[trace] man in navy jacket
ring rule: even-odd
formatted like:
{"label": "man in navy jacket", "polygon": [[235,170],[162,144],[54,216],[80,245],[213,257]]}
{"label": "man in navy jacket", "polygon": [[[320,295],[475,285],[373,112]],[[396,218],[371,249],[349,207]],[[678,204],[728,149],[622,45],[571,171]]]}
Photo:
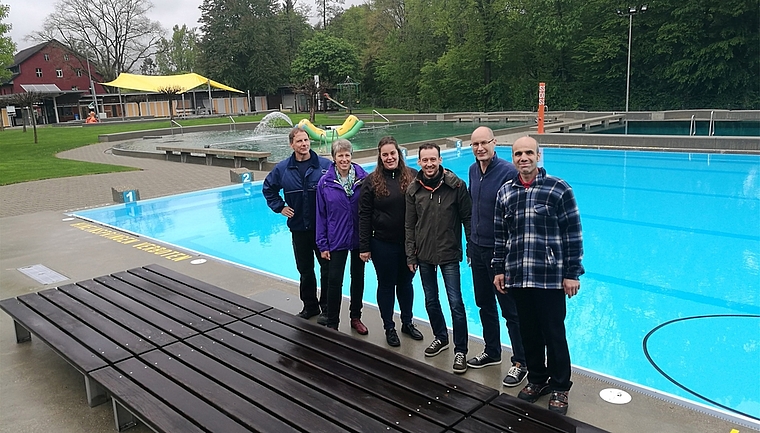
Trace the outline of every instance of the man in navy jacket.
{"label": "man in navy jacket", "polygon": [[[296,265],[300,276],[299,294],[304,306],[298,316],[307,319],[326,311],[327,261],[321,258],[316,242],[316,191],[318,183],[323,174],[327,172],[331,163],[328,159],[319,156],[310,149],[310,139],[305,131],[297,127],[292,129],[289,135],[290,145],[294,152],[289,158],[279,162],[267,176],[263,184],[263,193],[269,207],[276,213],[280,213],[288,218],[287,224],[291,232]],[[315,255],[320,264],[320,284],[322,289],[318,300],[316,293],[317,289],[314,261]]]}
{"label": "man in navy jacket", "polygon": [[485,346],[484,352],[467,361],[470,368],[480,368],[501,363],[501,351],[500,326],[497,308],[497,299],[501,309],[502,315],[506,320],[506,324],[512,348],[511,366],[503,381],[504,386],[513,387],[519,385],[527,375],[526,363],[515,302],[511,293],[498,293],[493,283],[494,273],[491,263],[494,251],[494,208],[498,191],[503,184],[517,175],[517,171],[512,163],[498,157],[495,152],[496,141],[492,130],[487,127],[478,127],[471,136],[471,147],[476,160],[469,168],[469,182],[473,208],[471,223],[470,255],[474,292],[476,303],[479,308]]}

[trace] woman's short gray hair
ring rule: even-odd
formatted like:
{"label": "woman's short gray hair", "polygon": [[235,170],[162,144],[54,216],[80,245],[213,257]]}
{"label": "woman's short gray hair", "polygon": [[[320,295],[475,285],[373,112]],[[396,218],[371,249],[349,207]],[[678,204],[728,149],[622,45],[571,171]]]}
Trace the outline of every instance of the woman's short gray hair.
{"label": "woman's short gray hair", "polygon": [[339,139],[332,142],[331,153],[334,159],[336,154],[343,151],[347,151],[352,154],[353,150],[352,145],[350,141],[346,139]]}

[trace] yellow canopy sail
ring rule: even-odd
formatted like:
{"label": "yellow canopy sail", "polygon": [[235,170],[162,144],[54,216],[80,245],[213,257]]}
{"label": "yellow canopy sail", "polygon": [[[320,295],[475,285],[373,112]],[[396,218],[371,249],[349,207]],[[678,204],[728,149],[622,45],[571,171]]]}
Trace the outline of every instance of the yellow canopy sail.
{"label": "yellow canopy sail", "polygon": [[160,92],[164,89],[173,88],[178,88],[182,89],[177,93],[184,93],[200,86],[210,86],[215,88],[234,92],[243,93],[242,91],[233,88],[207,78],[195,73],[161,76],[150,76],[125,73],[121,73],[116,79],[110,82],[102,83],[104,85],[122,88],[150,92]]}

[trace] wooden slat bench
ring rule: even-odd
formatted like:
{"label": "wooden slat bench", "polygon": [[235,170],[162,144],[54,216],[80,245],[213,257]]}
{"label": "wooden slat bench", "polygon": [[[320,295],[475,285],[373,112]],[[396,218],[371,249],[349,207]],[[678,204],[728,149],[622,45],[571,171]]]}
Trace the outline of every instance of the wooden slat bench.
{"label": "wooden slat bench", "polygon": [[271,155],[271,152],[254,151],[227,149],[205,148],[186,148],[178,147],[156,146],[157,151],[165,151],[167,162],[173,154],[179,154],[181,162],[186,163],[191,155],[205,156],[206,160],[206,165],[213,165],[214,158],[225,157],[231,157],[235,168],[242,168],[244,160],[252,160],[258,162],[260,171],[264,164]]}
{"label": "wooden slat bench", "polygon": [[581,425],[538,406],[517,401],[524,406],[505,400],[496,390],[364,341],[319,325],[157,265],[152,265],[1,301],[0,307],[14,318],[18,342],[27,341],[33,333],[84,374],[91,406],[111,398],[117,429],[121,431],[141,421],[156,432],[326,432],[404,432],[408,433],[509,431],[508,426],[524,432],[597,431],[564,429]]}
{"label": "wooden slat bench", "polygon": [[[89,378],[91,372],[134,356],[266,310],[267,306],[184,276],[179,281],[171,279],[177,274],[167,269],[156,265],[46,290],[0,301],[0,307],[13,318],[17,343],[30,341],[33,333],[84,375],[88,402],[92,407],[106,401],[104,390]],[[218,297],[224,291],[227,299]]]}

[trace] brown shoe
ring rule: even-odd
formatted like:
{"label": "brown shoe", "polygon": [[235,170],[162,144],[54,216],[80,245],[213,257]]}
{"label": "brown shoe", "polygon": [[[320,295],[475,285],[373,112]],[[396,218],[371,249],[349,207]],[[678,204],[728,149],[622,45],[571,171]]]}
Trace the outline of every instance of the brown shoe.
{"label": "brown shoe", "polygon": [[532,403],[539,399],[540,397],[549,393],[550,391],[548,383],[539,384],[531,383],[530,382],[518,393],[518,398]]}
{"label": "brown shoe", "polygon": [[355,329],[360,335],[367,335],[368,331],[367,327],[363,324],[361,320],[357,318],[350,320],[350,322],[351,328]]}
{"label": "brown shoe", "polygon": [[553,391],[551,394],[548,406],[548,409],[554,412],[566,415],[568,408],[569,404],[568,399],[568,391]]}

